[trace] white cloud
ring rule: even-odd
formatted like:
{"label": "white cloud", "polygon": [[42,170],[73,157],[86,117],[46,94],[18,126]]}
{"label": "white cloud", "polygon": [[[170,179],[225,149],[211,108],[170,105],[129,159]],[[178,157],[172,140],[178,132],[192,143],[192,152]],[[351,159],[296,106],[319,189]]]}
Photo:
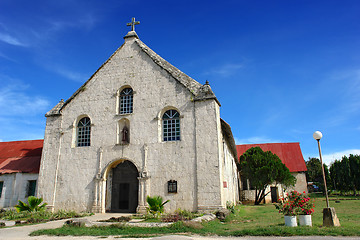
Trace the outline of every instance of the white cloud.
{"label": "white cloud", "polygon": [[51,32],[55,32],[65,30],[69,28],[74,28],[85,29],[89,30],[92,29],[96,22],[97,21],[95,17],[89,14],[85,16],[83,16],[80,18],[74,19],[71,21],[63,21],[65,20],[58,21],[50,19],[49,18],[48,22],[50,26],[48,30]]}
{"label": "white cloud", "polygon": [[329,113],[332,117],[326,117],[326,125],[333,127],[341,125],[352,119],[357,116],[360,110],[360,95],[358,94],[360,90],[360,69],[353,69],[350,70],[332,73],[332,74],[323,84],[324,94],[333,98],[337,99],[337,103]]}
{"label": "white cloud", "polygon": [[31,94],[31,86],[13,78],[0,74],[0,82],[5,84],[0,85],[0,135],[1,141],[25,140],[28,139],[41,139],[43,136],[45,125],[45,119],[44,115],[49,109],[49,101],[44,97]]}
{"label": "white cloud", "polygon": [[60,19],[55,19],[54,17],[48,18],[50,17],[43,17],[41,22],[45,23],[44,25],[35,29],[31,27],[31,34],[41,41],[55,38],[59,34],[70,29],[79,29],[88,31],[92,29],[98,21],[94,14],[90,13],[85,14],[81,13],[69,16],[67,19],[62,18]]}
{"label": "white cloud", "polygon": [[360,155],[360,149],[348,149],[350,150],[339,151],[341,152],[336,152],[328,154],[324,154],[322,157],[323,157],[323,162],[327,164],[328,165],[336,160],[341,160],[343,156],[347,156],[351,155],[349,154]]}
{"label": "white cloud", "polygon": [[0,33],[0,41],[2,41],[8,44],[16,46],[25,46],[27,45],[21,42],[21,41],[16,38],[9,35],[5,33]]}
{"label": "white cloud", "polygon": [[77,72],[66,69],[63,67],[55,65],[54,65],[47,64],[43,66],[45,67],[51,71],[52,71],[62,76],[71,80],[76,81],[82,83],[89,79],[89,75],[82,73]]}
{"label": "white cloud", "polygon": [[253,144],[270,143],[277,143],[282,141],[274,139],[273,139],[263,136],[256,136],[252,137],[243,139],[240,139],[234,136],[235,142],[237,145],[244,144]]}
{"label": "white cloud", "polygon": [[205,75],[219,75],[223,77],[228,77],[234,74],[239,70],[244,67],[243,64],[238,63],[236,64],[226,64],[221,66],[217,68],[212,69],[209,71],[205,72]]}
{"label": "white cloud", "polygon": [[9,57],[1,52],[0,53],[0,57],[13,62],[17,62],[15,60]]}
{"label": "white cloud", "polygon": [[[29,87],[28,85],[20,82],[15,82],[10,80],[11,84],[0,86],[0,110],[1,108],[0,116],[6,117],[13,116],[33,116],[37,114],[45,111],[49,106],[48,100],[40,96],[33,96],[29,95],[26,91]],[[1,82],[8,82],[10,78],[6,76],[0,75]]]}

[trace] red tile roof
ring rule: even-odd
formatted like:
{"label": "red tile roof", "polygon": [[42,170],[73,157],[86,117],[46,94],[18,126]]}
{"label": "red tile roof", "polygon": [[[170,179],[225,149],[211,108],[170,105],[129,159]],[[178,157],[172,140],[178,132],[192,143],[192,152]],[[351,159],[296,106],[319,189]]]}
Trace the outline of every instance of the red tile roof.
{"label": "red tile roof", "polygon": [[39,173],[39,169],[43,145],[43,140],[30,140],[28,141],[1,142],[0,143],[0,174],[5,174],[21,172],[26,173]]}
{"label": "red tile roof", "polygon": [[299,143],[267,143],[265,144],[250,144],[238,145],[236,146],[238,155],[239,157],[245,153],[245,151],[252,147],[260,147],[264,151],[270,151],[278,156],[285,165],[289,168],[290,172],[298,172],[307,171],[304,159],[301,151]]}

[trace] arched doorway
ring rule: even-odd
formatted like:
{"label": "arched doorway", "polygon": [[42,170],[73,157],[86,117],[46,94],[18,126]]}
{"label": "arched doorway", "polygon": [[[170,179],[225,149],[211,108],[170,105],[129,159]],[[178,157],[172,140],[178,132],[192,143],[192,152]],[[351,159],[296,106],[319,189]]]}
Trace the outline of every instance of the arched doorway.
{"label": "arched doorway", "polygon": [[127,160],[120,163],[114,168],[112,170],[112,175],[111,198],[111,212],[135,212],[138,205],[138,194],[139,184],[138,180],[139,174],[137,169],[135,165]]}

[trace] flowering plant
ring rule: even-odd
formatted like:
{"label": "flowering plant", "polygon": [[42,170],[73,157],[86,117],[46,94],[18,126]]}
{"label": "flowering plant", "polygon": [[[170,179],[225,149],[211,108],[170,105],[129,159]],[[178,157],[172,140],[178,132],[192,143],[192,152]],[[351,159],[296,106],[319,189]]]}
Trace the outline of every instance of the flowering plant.
{"label": "flowering plant", "polygon": [[280,201],[279,203],[275,205],[276,209],[278,209],[280,214],[281,213],[282,213],[287,216],[293,216],[297,215],[295,210],[291,204],[287,201]]}
{"label": "flowering plant", "polygon": [[281,198],[279,203],[275,205],[276,209],[278,209],[279,213],[283,213],[283,214],[288,216],[303,215],[310,215],[314,212],[314,208],[315,206],[310,198],[306,196],[305,192],[301,193],[300,193],[296,191],[291,191],[293,192],[287,193],[287,198]]}
{"label": "flowering plant", "polygon": [[311,197],[307,197],[304,191],[304,193],[299,195],[299,199],[298,206],[299,215],[310,215],[314,212],[314,208],[315,206],[313,202],[314,201],[309,198]]}

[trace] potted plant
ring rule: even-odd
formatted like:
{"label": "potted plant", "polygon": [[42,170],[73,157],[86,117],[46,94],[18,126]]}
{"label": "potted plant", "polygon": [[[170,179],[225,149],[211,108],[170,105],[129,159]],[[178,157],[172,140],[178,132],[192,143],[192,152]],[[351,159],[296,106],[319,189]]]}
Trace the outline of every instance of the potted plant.
{"label": "potted plant", "polygon": [[299,222],[300,226],[312,226],[312,222],[311,215],[314,211],[315,204],[314,206],[313,200],[310,199],[310,197],[306,197],[305,192],[304,193],[299,195],[298,207],[299,217]]}
{"label": "potted plant", "polygon": [[283,213],[285,216],[285,226],[297,226],[296,217],[299,214],[299,222],[300,226],[312,226],[311,215],[314,211],[314,206],[313,202],[310,198],[306,196],[305,192],[301,193],[295,191],[291,191],[290,194],[288,193],[286,199],[280,199],[280,202],[274,206],[279,210],[279,213]]}
{"label": "potted plant", "polygon": [[294,205],[294,199],[291,198],[291,195],[287,195],[287,198],[282,198],[280,199],[278,204],[275,205],[276,209],[278,209],[279,213],[285,214],[284,215],[285,225],[288,226],[292,227],[296,227],[297,225],[297,221],[296,217],[297,213],[296,208]]}

